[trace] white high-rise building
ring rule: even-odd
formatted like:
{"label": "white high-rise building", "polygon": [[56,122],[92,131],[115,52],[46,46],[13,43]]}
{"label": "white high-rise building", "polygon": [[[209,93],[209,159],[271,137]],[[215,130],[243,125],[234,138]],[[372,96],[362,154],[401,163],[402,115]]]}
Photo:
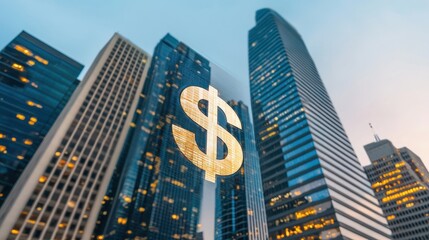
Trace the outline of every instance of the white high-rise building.
{"label": "white high-rise building", "polygon": [[150,55],[118,34],[115,34],[99,53],[84,79],[66,107],[39,148],[0,211],[0,239],[90,239],[105,192],[123,145],[128,129],[133,125],[131,121],[143,86],[149,64]]}

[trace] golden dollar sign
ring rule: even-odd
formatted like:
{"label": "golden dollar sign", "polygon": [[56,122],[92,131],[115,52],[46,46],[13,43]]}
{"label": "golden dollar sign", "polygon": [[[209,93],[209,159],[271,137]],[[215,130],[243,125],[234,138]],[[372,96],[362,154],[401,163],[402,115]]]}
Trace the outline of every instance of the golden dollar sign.
{"label": "golden dollar sign", "polygon": [[[240,129],[242,128],[240,120],[234,110],[224,101],[218,97],[218,91],[214,88],[210,86],[208,91],[200,87],[195,86],[191,86],[184,89],[180,96],[180,103],[186,115],[200,126],[207,130],[206,153],[202,152],[199,148],[195,140],[195,133],[189,131],[173,124],[172,127],[173,136],[180,150],[186,157],[190,161],[199,168],[205,170],[205,180],[215,182],[215,176],[220,175],[225,176],[230,175],[238,171],[242,164],[243,160],[243,154],[242,149],[238,141],[226,130],[218,125],[218,107],[224,112],[228,123]],[[217,160],[217,136],[226,144],[228,150],[225,158]],[[208,117],[201,111],[198,106],[199,101],[204,99],[208,101]]]}

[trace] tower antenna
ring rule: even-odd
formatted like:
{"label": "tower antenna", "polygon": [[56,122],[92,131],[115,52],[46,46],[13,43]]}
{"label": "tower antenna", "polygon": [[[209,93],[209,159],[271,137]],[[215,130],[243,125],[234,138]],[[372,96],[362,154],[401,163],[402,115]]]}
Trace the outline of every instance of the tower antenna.
{"label": "tower antenna", "polygon": [[369,123],[369,125],[372,131],[375,138],[376,142],[379,142],[380,140],[379,136],[377,135],[371,123]]}

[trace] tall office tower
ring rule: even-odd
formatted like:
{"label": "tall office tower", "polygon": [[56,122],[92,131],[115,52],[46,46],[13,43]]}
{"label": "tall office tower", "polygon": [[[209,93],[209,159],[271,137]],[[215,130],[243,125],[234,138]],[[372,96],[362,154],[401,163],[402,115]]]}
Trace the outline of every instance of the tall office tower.
{"label": "tall office tower", "polygon": [[124,38],[116,33],[100,52],[80,85],[45,139],[35,154],[5,203],[0,213],[0,239],[89,239],[92,233],[103,198],[132,120],[133,113],[136,107],[145,77],[149,55]]}
{"label": "tall office tower", "polygon": [[83,66],[29,34],[23,31],[6,46],[0,53],[0,174],[0,208],[19,177],[62,110],[77,86],[79,82],[77,78],[81,71]]}
{"label": "tall office tower", "polygon": [[398,149],[388,140],[381,140],[366,145],[365,149],[372,163],[364,168],[366,172],[382,208],[393,233],[393,238],[402,240],[411,239],[415,240],[420,239],[429,239],[429,173],[420,158],[406,147]]}
{"label": "tall office tower", "polygon": [[[230,79],[221,70],[195,51],[170,35],[166,35],[156,47],[151,66],[133,122],[134,128],[129,132],[126,146],[123,151],[103,203],[93,238],[100,239],[202,239],[203,233],[196,233],[202,218],[212,218],[214,227],[215,216],[205,216],[201,213],[204,173],[189,160],[179,148],[172,133],[173,125],[182,127],[195,134],[195,139],[200,151],[204,154],[207,136],[206,129],[200,126],[189,117],[188,109],[183,109],[180,103],[181,94],[190,86],[196,86],[207,92],[210,84],[218,89],[221,96],[228,91],[218,84],[228,82],[230,88],[234,81]],[[219,113],[219,123],[224,123],[221,127],[242,136],[250,137],[249,133],[244,134],[237,129],[226,124],[225,115]],[[207,115],[209,102],[202,99],[198,104],[198,109]],[[263,220],[258,209],[254,214],[259,219],[249,218],[255,228]],[[252,199],[257,199],[258,179],[252,179],[255,186],[248,187],[255,193]],[[217,153],[219,160],[225,154],[219,146]],[[214,239],[214,234],[210,238],[209,232],[204,232],[204,239]],[[256,170],[248,169],[250,175],[257,176]],[[245,149],[250,148],[252,142],[246,141]],[[215,207],[215,199],[205,199],[204,201],[212,202]],[[246,122],[244,126],[248,129],[250,123]],[[239,112],[244,116],[243,108]],[[188,139],[190,145],[194,139]],[[250,210],[255,205],[248,205]],[[259,181],[259,189],[263,188]],[[252,155],[245,153],[245,157]]]}
{"label": "tall office tower", "polygon": [[252,124],[250,121],[249,111],[246,105],[241,102],[231,101],[229,103],[237,114],[241,121],[243,131],[234,131],[234,129],[229,129],[240,142],[242,146],[245,155],[243,165],[239,171],[231,176],[219,177],[216,188],[216,239],[268,239],[268,232],[266,222],[264,199],[262,189],[262,185],[258,153],[256,149],[255,138],[253,134]]}
{"label": "tall office tower", "polygon": [[362,167],[359,163],[311,57],[299,33],[277,13],[269,9],[263,9],[256,12],[256,25],[249,33],[249,64],[251,99],[256,140],[259,153],[269,233],[270,239],[389,239],[391,233]]}

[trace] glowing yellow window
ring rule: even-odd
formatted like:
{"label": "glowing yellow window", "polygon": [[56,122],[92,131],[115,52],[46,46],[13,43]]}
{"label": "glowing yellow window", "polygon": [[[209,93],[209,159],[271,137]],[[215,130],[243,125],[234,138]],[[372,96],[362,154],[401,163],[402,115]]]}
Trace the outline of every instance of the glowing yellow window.
{"label": "glowing yellow window", "polygon": [[6,135],[5,135],[1,133],[0,134],[0,140],[2,138],[6,138]]}
{"label": "glowing yellow window", "polygon": [[32,118],[31,116],[30,121],[35,122],[39,121],[36,119],[38,118],[33,117]]}
{"label": "glowing yellow window", "polygon": [[27,78],[23,77],[20,77],[20,80],[24,83],[29,83],[30,82]]}
{"label": "glowing yellow window", "polygon": [[5,152],[7,149],[7,147],[2,145],[0,145],[0,152]]}
{"label": "glowing yellow window", "polygon": [[145,208],[141,207],[139,208],[139,212],[144,212],[145,210]]}
{"label": "glowing yellow window", "polygon": [[49,64],[48,63],[48,61],[39,56],[36,55],[34,58],[38,61],[45,65]]}
{"label": "glowing yellow window", "polygon": [[130,203],[132,200],[130,197],[126,196],[123,197],[125,198],[123,198],[125,202]]}
{"label": "glowing yellow window", "polygon": [[39,178],[39,182],[41,183],[45,183],[47,179],[47,177],[46,176],[42,176]]}
{"label": "glowing yellow window", "polygon": [[175,214],[172,214],[171,218],[174,220],[178,220],[180,218],[179,215]]}
{"label": "glowing yellow window", "polygon": [[20,45],[16,45],[14,48],[18,51],[28,56],[33,56],[32,52],[26,48]]}
{"label": "glowing yellow window", "polygon": [[24,142],[25,145],[32,145],[33,144],[32,140],[28,139],[25,139]]}
{"label": "glowing yellow window", "polygon": [[30,67],[31,66],[35,65],[35,62],[32,60],[28,60],[30,61],[27,61],[27,63]]}
{"label": "glowing yellow window", "polygon": [[59,157],[61,154],[62,153],[57,151],[55,154],[56,157]]}
{"label": "glowing yellow window", "polygon": [[20,120],[25,120],[25,116],[22,114],[18,113],[17,115],[16,113],[16,118],[18,118]]}
{"label": "glowing yellow window", "polygon": [[69,201],[67,205],[71,208],[74,208],[76,205],[77,204],[73,201]]}
{"label": "glowing yellow window", "polygon": [[67,165],[69,168],[73,168],[75,165],[73,163],[69,163]]}
{"label": "glowing yellow window", "polygon": [[119,217],[117,222],[119,223],[117,224],[125,225],[127,222],[127,218],[125,218]]}
{"label": "glowing yellow window", "polygon": [[17,159],[22,160],[24,159],[24,156],[20,155],[19,156],[18,154]]}
{"label": "glowing yellow window", "polygon": [[11,234],[15,235],[19,234],[19,230],[15,229],[12,229],[11,232]]}
{"label": "glowing yellow window", "polygon": [[24,67],[22,65],[15,63],[13,63],[11,67],[16,70],[22,72],[24,71]]}
{"label": "glowing yellow window", "polygon": [[103,240],[104,238],[104,236],[103,235],[99,235],[98,237],[97,235],[97,240]]}

